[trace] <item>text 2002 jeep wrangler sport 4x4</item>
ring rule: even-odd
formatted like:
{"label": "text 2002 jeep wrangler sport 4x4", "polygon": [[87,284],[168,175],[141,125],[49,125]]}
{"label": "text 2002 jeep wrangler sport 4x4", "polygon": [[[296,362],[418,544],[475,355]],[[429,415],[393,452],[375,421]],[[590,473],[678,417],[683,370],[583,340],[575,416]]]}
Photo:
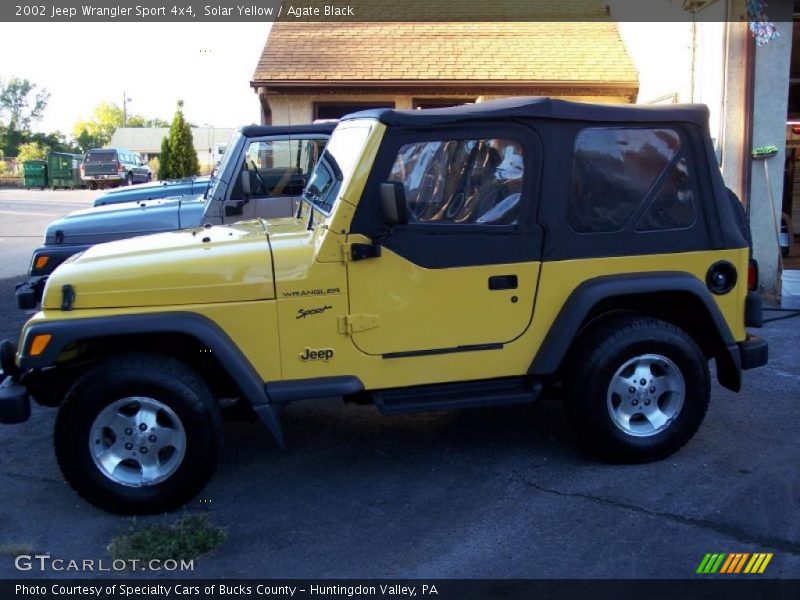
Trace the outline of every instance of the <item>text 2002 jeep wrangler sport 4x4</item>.
{"label": "text 2002 jeep wrangler sport 4x4", "polygon": [[705,106],[651,107],[593,106],[540,98],[518,98],[454,108],[405,112],[385,109],[352,114],[339,124],[309,181],[298,218],[263,220],[156,235],[99,245],[59,266],[46,284],[42,310],[25,324],[18,347],[4,341],[1,416],[6,423],[26,420],[31,396],[42,405],[60,407],[55,428],[55,452],[66,479],[89,501],[114,513],[155,512],[180,506],[199,492],[213,473],[222,440],[222,407],[234,402],[255,412],[282,444],[279,412],[289,401],[332,396],[375,404],[387,414],[534,401],[544,388],[559,390],[579,441],[591,452],[606,459],[635,462],[656,459],[676,451],[694,434],[706,413],[710,392],[709,360],[714,358],[720,384],[739,391],[742,371],[767,363],[767,343],[745,332],[748,325],[760,326],[759,297],[747,289],[750,264],[749,234],[737,201],[725,188],[711,147]]}

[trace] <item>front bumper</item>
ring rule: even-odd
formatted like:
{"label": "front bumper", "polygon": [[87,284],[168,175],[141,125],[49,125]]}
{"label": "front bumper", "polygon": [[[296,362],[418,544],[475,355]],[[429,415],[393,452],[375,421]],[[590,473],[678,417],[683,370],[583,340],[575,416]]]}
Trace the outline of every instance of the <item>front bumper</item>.
{"label": "front bumper", "polygon": [[31,414],[30,397],[28,391],[25,387],[17,382],[14,377],[8,376],[3,376],[5,377],[0,384],[0,423],[5,424],[17,424],[27,421]]}
{"label": "front bumper", "polygon": [[26,310],[35,309],[42,299],[45,285],[48,275],[42,276],[34,276],[16,286],[15,295],[19,309]]}

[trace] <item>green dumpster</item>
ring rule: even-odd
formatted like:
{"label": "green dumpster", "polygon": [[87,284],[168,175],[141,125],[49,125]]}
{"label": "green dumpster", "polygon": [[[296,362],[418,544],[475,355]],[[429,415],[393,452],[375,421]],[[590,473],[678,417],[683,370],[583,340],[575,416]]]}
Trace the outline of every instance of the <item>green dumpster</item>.
{"label": "green dumpster", "polygon": [[54,189],[61,187],[66,189],[82,187],[83,183],[80,177],[79,167],[83,159],[83,155],[59,152],[49,152],[47,159],[47,174],[50,186]]}
{"label": "green dumpster", "polygon": [[47,186],[47,162],[44,160],[31,160],[23,162],[23,184],[26,189],[37,187],[43,189]]}

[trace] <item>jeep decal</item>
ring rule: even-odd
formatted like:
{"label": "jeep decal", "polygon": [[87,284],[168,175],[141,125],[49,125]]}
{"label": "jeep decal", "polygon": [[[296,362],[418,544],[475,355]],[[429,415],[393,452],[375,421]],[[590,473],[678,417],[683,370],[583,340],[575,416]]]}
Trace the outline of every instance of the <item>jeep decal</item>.
{"label": "jeep decal", "polygon": [[327,363],[334,355],[334,350],[330,348],[314,349],[306,347],[304,351],[300,356],[300,360],[304,362],[315,360],[321,360]]}
{"label": "jeep decal", "polygon": [[298,315],[295,319],[303,319],[310,316],[321,314],[333,307],[329,305],[326,305],[321,307],[306,309],[301,308],[297,310]]}
{"label": "jeep decal", "polygon": [[322,295],[337,294],[341,293],[339,288],[329,288],[325,289],[319,288],[318,289],[306,290],[299,290],[295,291],[283,292],[283,296],[288,298],[295,297],[317,296]]}

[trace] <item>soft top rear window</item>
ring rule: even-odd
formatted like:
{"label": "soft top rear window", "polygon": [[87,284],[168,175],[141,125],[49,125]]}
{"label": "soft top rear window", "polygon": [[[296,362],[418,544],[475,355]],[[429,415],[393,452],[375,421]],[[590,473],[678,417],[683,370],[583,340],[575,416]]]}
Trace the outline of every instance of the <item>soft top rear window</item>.
{"label": "soft top rear window", "polygon": [[117,152],[114,150],[103,150],[99,151],[91,151],[87,153],[85,158],[85,162],[100,162],[115,161],[117,158]]}

